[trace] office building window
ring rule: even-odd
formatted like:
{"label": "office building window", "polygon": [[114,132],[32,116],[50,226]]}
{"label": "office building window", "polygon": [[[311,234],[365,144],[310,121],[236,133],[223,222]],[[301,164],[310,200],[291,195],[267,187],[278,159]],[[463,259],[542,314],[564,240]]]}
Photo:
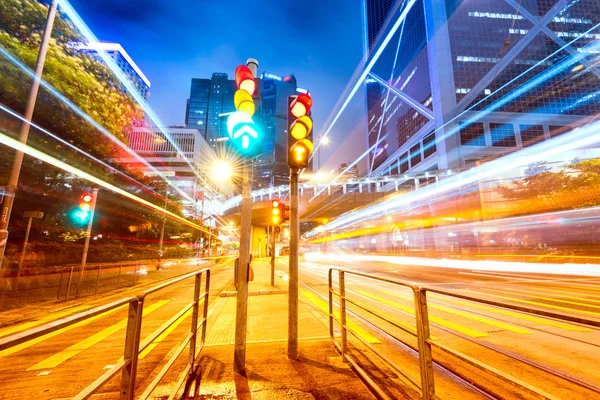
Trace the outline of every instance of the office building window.
{"label": "office building window", "polygon": [[409,156],[408,151],[401,156],[401,157],[399,161],[399,173],[402,174],[408,171],[409,169]]}
{"label": "office building window", "polygon": [[437,149],[436,148],[435,133],[433,132],[426,136],[423,140],[423,148],[424,158],[427,158],[435,153]]}
{"label": "office building window", "polygon": [[473,123],[460,129],[460,135],[461,145],[470,146],[485,146],[485,138],[484,127],[483,123]]}
{"label": "office building window", "polygon": [[417,165],[422,160],[421,156],[420,143],[417,143],[417,144],[410,148],[410,163],[411,167],[413,167]]}
{"label": "office building window", "polygon": [[516,139],[514,130],[514,126],[511,124],[506,124],[490,123],[490,132],[491,136],[492,146],[497,147],[516,147]]}
{"label": "office building window", "polygon": [[542,125],[520,125],[521,134],[521,138],[523,146],[524,147],[530,146],[540,142],[544,140],[544,131]]}
{"label": "office building window", "polygon": [[560,126],[550,125],[549,128],[549,132],[551,137],[555,137],[571,131],[573,129],[569,126]]}

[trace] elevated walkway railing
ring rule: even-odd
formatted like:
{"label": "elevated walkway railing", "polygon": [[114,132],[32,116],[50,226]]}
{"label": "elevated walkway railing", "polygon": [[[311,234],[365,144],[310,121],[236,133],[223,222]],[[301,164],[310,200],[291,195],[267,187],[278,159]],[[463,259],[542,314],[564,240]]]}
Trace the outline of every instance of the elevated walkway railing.
{"label": "elevated walkway railing", "polygon": [[[429,293],[495,307],[500,309],[511,310],[559,321],[574,323],[596,328],[600,327],[600,321],[504,303],[464,295],[448,291],[416,286],[411,283],[343,269],[330,268],[328,274],[329,308],[329,327],[331,340],[342,356],[343,360],[349,362],[373,390],[383,399],[392,399],[388,391],[376,382],[353,353],[351,347],[351,340],[356,340],[374,354],[409,384],[409,388],[417,391],[421,399],[437,399],[434,378],[434,364],[447,370],[445,366],[432,359],[432,347],[467,365],[493,377],[536,398],[545,399],[557,398],[530,384],[436,340],[431,338],[427,294]],[[407,307],[401,312],[415,319],[414,326],[386,316],[357,298],[366,298],[359,293],[349,298],[348,293],[354,292],[348,289],[348,277],[362,278],[361,284],[378,283],[389,284],[391,289],[397,291],[409,289],[412,293],[413,308]],[[393,361],[393,354],[381,352],[357,332],[358,325],[352,321],[357,321],[366,326],[374,327],[381,332],[395,344],[415,351],[418,355],[420,382],[410,376],[408,368],[403,368]],[[452,332],[459,337],[500,355],[523,363],[600,395],[600,388],[539,363],[526,359],[508,351],[457,332]],[[405,339],[399,338],[394,328],[416,338],[417,343],[416,347]],[[461,375],[454,375],[468,386],[482,389]],[[367,301],[389,308],[393,307],[373,297]],[[335,324],[339,325],[340,334],[336,336],[334,330]],[[408,300],[410,296],[403,296]]]}
{"label": "elevated walkway railing", "polygon": [[[205,345],[208,313],[208,300],[210,285],[210,269],[207,268],[184,275],[146,290],[133,297],[123,299],[62,319],[4,338],[0,340],[0,351],[7,349],[75,324],[124,306],[128,306],[128,318],[125,341],[123,345],[124,350],[123,359],[75,396],[74,400],[88,399],[117,374],[121,372],[120,395],[120,400],[134,400],[139,354],[147,348],[162,334],[192,308],[191,326],[183,341],[175,347],[172,355],[143,393],[138,399],[143,400],[149,398],[158,385],[184,350],[189,347],[189,357],[185,368],[174,390],[174,394],[181,388],[187,377],[192,376],[195,360]],[[189,279],[194,279],[194,292],[192,301],[163,324],[142,342],[141,337],[144,303],[147,296]],[[201,329],[200,340],[198,345],[198,333]],[[199,310],[202,302],[202,311]]]}

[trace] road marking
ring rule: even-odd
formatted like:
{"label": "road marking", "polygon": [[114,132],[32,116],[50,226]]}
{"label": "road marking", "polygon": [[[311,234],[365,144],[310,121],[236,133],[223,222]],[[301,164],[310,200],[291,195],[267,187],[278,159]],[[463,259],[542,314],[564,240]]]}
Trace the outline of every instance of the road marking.
{"label": "road marking", "polygon": [[168,328],[159,336],[145,349],[139,355],[139,359],[143,359],[161,342],[187,318],[192,314],[193,308],[189,310],[179,318]]}
{"label": "road marking", "polygon": [[23,323],[8,327],[0,330],[0,337],[8,336],[15,333],[19,332],[24,331],[32,327],[46,323],[52,321],[60,319],[68,315],[74,314],[82,310],[90,308],[89,306],[77,306],[64,311],[51,314],[34,321],[28,322]]}
{"label": "road marking", "polygon": [[496,308],[459,300],[451,298],[436,296],[436,298],[443,299],[444,301],[448,301],[459,304],[492,312],[513,317],[551,326],[570,331],[590,332],[593,331],[589,329],[552,320],[535,317],[524,314],[520,314]]}
{"label": "road marking", "polygon": [[38,374],[36,375],[39,376],[45,376],[49,375],[52,371],[45,371],[41,372]]}
{"label": "road marking", "polygon": [[[54,368],[73,357],[85,350],[102,341],[117,332],[125,328],[128,322],[128,318],[125,318],[117,323],[96,333],[80,342],[77,343],[43,360],[31,367],[27,369],[28,371],[52,368]],[[143,317],[170,302],[169,300],[161,300],[143,309]]]}
{"label": "road marking", "polygon": [[[347,327],[353,331],[366,341],[371,344],[380,344],[381,341],[353,322],[347,320]],[[328,316],[329,314],[329,304],[319,298],[314,294],[308,291],[301,291],[301,294]],[[334,314],[336,318],[340,319],[340,315],[339,311],[334,309]]]}
{"label": "road marking", "polygon": [[99,319],[109,315],[128,306],[126,305],[122,306],[82,321],[58,330],[28,341],[4,350],[0,352],[0,359],[32,346],[46,340],[59,335],[76,328],[87,325]]}
{"label": "road marking", "polygon": [[113,365],[107,365],[102,368],[104,369],[111,369],[115,366]]}
{"label": "road marking", "polygon": [[[456,315],[479,322],[485,324],[494,326],[498,328],[511,331],[522,334],[531,334],[532,332],[526,329],[509,324],[473,314],[471,314],[465,311],[456,310],[451,308],[431,303],[427,303],[429,308],[436,309],[448,313]],[[412,298],[395,293],[387,290],[382,291],[389,294],[400,298],[405,299],[409,301],[413,300]]]}
{"label": "road marking", "polygon": [[[537,295],[531,295],[516,293],[521,296],[529,298],[535,298],[548,301],[557,302],[587,307],[592,308],[600,309],[600,306],[591,305],[586,303],[575,302],[566,300],[561,300],[557,298],[542,297]],[[489,291],[506,294],[516,294],[508,291],[498,290],[494,289],[482,288],[482,290]],[[521,292],[523,291],[518,291]]]}
{"label": "road marking", "polygon": [[[429,315],[429,320],[437,324],[471,337],[486,337],[490,334],[473,329],[467,327],[441,318]],[[413,307],[405,306],[398,303],[370,293],[359,290],[355,291],[365,297],[378,301],[391,307],[405,312],[411,315],[415,316],[415,311]]]}
{"label": "road marking", "polygon": [[544,303],[530,301],[526,300],[518,299],[506,296],[496,295],[484,292],[477,291],[465,289],[461,290],[467,292],[468,292],[495,298],[498,298],[520,303],[529,304],[555,309],[581,313],[588,314],[596,316],[600,315],[600,313],[580,310],[575,309],[566,307],[551,305]]}

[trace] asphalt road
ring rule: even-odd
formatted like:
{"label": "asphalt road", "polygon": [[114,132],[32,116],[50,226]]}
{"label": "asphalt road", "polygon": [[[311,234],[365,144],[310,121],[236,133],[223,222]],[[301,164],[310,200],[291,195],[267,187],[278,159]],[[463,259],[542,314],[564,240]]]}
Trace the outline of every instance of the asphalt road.
{"label": "asphalt road", "polygon": [[[122,358],[127,320],[127,307],[125,306],[93,318],[0,352],[0,399],[63,399],[72,397],[100,376]],[[193,279],[189,279],[148,296],[145,301],[141,340],[148,336],[192,301],[193,293]],[[189,330],[190,312],[178,320],[174,329],[161,336],[141,355],[138,370],[138,387],[146,386],[158,368],[162,366],[169,352]],[[36,317],[0,329],[0,338],[88,309],[92,306],[133,295],[140,291],[140,287],[117,293],[82,304],[72,304],[66,310],[64,304],[46,305],[46,312]],[[215,299],[221,291],[231,285],[233,278],[233,265],[229,262],[211,267],[211,282],[209,304],[209,316]],[[101,389],[107,398],[118,398],[120,374]]]}
{"label": "asphalt road", "polygon": [[[600,328],[579,323],[559,320],[450,296],[428,293],[428,309],[433,341],[459,352],[464,358],[460,359],[434,347],[433,354],[436,361],[436,393],[442,398],[509,398],[600,399]],[[328,314],[328,269],[335,267],[471,297],[596,321],[600,321],[600,278],[593,277],[496,272],[408,265],[350,259],[346,261],[339,255],[330,257],[324,256],[300,263],[300,295],[324,313]],[[415,333],[414,300],[412,290],[380,281],[346,275],[346,297],[373,311],[375,316],[348,302],[349,322],[359,338],[348,335],[350,342],[367,367],[383,365],[372,350],[378,351],[398,366],[408,377],[400,379],[388,368],[383,368],[378,374],[385,374],[390,382],[411,387],[409,380],[419,383],[418,358],[392,336],[413,347],[418,343],[407,331]],[[496,377],[473,366],[471,359],[494,369]],[[506,382],[503,377],[516,381],[520,388]],[[279,261],[279,267],[287,272],[286,262]],[[334,288],[338,292],[337,273],[334,273]],[[368,349],[358,339],[368,342],[372,349]],[[383,322],[380,317],[392,321],[396,326]],[[459,375],[471,383],[462,385]]]}
{"label": "asphalt road", "polygon": [[[429,292],[428,304],[432,341],[461,353],[462,359],[434,348],[436,392],[442,399],[499,398],[600,399],[600,362],[600,328],[579,323],[559,320]],[[300,265],[300,300],[325,317],[328,311],[328,292],[327,277],[329,268],[336,267],[473,297],[593,320],[600,321],[600,278],[482,271],[430,267],[355,260],[343,262],[338,257],[335,262],[326,258],[315,261],[302,261]],[[47,399],[70,398],[120,360],[122,355],[127,314],[125,309],[118,309],[86,322],[0,352],[0,399],[26,398]],[[414,304],[411,290],[387,283],[349,275],[345,278],[347,297],[373,311],[375,316],[349,304],[349,326],[371,349],[350,335],[351,350],[360,362],[372,371],[378,382],[398,388],[411,388],[410,380],[419,383],[418,360],[409,347],[416,347],[416,341],[410,333],[415,331]],[[142,330],[142,340],[191,301],[193,288],[191,280],[170,287],[149,297],[145,305],[146,314]],[[179,320],[176,327],[158,340],[140,356],[137,387],[144,387],[168,357],[168,352],[181,340],[189,327],[190,319],[187,315]],[[86,303],[72,304],[67,308],[60,303],[45,306],[44,311],[30,318],[14,315],[19,323],[0,328],[1,338],[133,293],[124,291]],[[232,283],[233,267],[229,263],[213,267],[209,310],[213,310],[215,297]],[[394,363],[407,377],[401,378],[379,360],[371,350],[377,351]],[[102,389],[107,398],[117,397],[119,376]],[[483,363],[494,370],[495,376],[477,368],[468,360]],[[279,258],[278,263],[279,275],[287,272],[287,258]],[[517,386],[507,383],[502,377],[517,381]],[[383,322],[379,317],[392,321],[394,326]]]}

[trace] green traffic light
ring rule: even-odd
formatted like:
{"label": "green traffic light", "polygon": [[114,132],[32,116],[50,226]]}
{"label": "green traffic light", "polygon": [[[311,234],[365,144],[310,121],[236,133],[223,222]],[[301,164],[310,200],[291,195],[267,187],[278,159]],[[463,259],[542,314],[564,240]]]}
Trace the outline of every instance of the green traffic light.
{"label": "green traffic light", "polygon": [[75,222],[80,223],[84,223],[89,221],[90,216],[90,212],[85,210],[78,209],[73,212],[73,216],[75,220]]}
{"label": "green traffic light", "polygon": [[227,127],[231,146],[239,152],[242,156],[249,157],[253,157],[259,154],[261,150],[262,133],[259,127],[252,118],[246,113],[241,111],[237,111],[228,116],[227,123]]}

